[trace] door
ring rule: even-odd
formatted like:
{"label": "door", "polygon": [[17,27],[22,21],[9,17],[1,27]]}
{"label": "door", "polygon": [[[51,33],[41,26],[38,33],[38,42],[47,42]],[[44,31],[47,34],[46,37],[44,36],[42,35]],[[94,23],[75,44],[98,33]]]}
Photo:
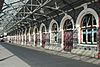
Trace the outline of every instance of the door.
{"label": "door", "polygon": [[64,38],[63,36],[64,40],[64,48],[63,49],[67,51],[71,51],[71,50],[73,46],[73,31],[64,31]]}
{"label": "door", "polygon": [[44,49],[45,45],[45,40],[46,42],[45,37],[45,33],[42,33],[42,46]]}

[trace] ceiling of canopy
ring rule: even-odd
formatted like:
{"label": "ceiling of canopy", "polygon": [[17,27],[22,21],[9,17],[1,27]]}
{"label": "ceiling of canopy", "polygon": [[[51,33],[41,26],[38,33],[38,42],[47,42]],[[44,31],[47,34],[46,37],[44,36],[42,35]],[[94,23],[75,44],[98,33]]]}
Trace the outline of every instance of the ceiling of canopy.
{"label": "ceiling of canopy", "polygon": [[[16,14],[20,11],[24,4],[21,2],[23,0],[4,0],[3,6],[1,10],[0,17],[0,30],[1,32],[6,29],[3,29],[9,24],[12,22],[14,21],[12,21],[15,17],[16,19]],[[26,2],[25,3],[29,0],[25,0],[22,2]]]}
{"label": "ceiling of canopy", "polygon": [[4,0],[0,0],[0,11],[2,8]]}
{"label": "ceiling of canopy", "polygon": [[63,13],[68,12],[65,10],[71,10],[69,9],[75,10],[75,6],[76,7],[84,3],[91,2],[95,0],[5,0],[3,6],[3,7],[0,14],[0,32],[2,33],[11,31],[11,29],[13,30],[20,25],[20,26],[24,24],[28,24],[26,23],[31,22],[37,23],[38,22],[42,22],[54,16],[59,15],[59,13]]}

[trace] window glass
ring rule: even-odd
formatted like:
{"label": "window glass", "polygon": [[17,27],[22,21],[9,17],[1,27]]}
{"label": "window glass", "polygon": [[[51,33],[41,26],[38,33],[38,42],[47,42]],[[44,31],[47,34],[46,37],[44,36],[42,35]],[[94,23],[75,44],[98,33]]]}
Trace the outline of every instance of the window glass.
{"label": "window glass", "polygon": [[92,42],[92,34],[90,33],[88,33],[88,42]]}
{"label": "window glass", "polygon": [[97,29],[94,29],[93,31],[94,33],[93,34],[94,36],[93,41],[96,42],[97,42],[97,31],[96,33]]}
{"label": "window glass", "polygon": [[55,22],[52,26],[52,31],[57,31],[57,24]]}
{"label": "window glass", "polygon": [[70,19],[69,19],[65,21],[63,28],[65,30],[70,29],[74,28],[73,27],[72,23]]}
{"label": "window glass", "polygon": [[86,34],[83,34],[83,42],[86,42]]}
{"label": "window glass", "polygon": [[51,43],[54,43],[52,44],[57,43],[58,43],[58,37],[57,33],[58,35],[57,28],[57,24],[55,22],[52,26],[52,30],[51,37]]}
{"label": "window glass", "polygon": [[97,42],[97,33],[95,31],[94,36],[94,42]]}
{"label": "window glass", "polygon": [[85,26],[86,26],[86,21],[87,21],[86,17],[83,17],[82,21],[82,25]]}
{"label": "window glass", "polygon": [[[81,28],[81,32],[83,30],[82,38],[83,36],[82,40],[83,38],[83,43],[91,43],[91,44],[95,42],[97,42],[97,32],[96,34],[97,30],[96,27],[92,27],[95,25],[96,25],[96,20],[92,14],[88,14],[86,15],[82,18],[82,22],[80,26]],[[81,36],[81,33],[80,34]],[[81,37],[80,36],[80,38],[81,38]]]}
{"label": "window glass", "polygon": [[93,25],[96,25],[96,20],[92,15],[92,19]]}
{"label": "window glass", "polygon": [[86,42],[86,30],[83,30],[83,42]]}
{"label": "window glass", "polygon": [[88,26],[92,26],[92,16],[90,15],[89,14],[87,19],[88,23]]}
{"label": "window glass", "polygon": [[45,32],[45,27],[43,25],[42,30],[42,32]]}

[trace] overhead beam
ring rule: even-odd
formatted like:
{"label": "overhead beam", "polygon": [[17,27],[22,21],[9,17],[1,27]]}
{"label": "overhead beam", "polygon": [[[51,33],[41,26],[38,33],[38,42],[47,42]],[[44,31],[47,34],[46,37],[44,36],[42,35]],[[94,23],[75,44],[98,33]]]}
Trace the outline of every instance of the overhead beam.
{"label": "overhead beam", "polygon": [[42,5],[37,7],[37,8],[32,11],[32,13],[29,13],[31,14],[24,17],[19,21],[17,22],[5,31],[7,31],[7,32],[13,27],[22,21],[27,18],[32,14],[36,12],[36,11],[40,9],[50,2],[52,1],[50,0],[46,0]]}

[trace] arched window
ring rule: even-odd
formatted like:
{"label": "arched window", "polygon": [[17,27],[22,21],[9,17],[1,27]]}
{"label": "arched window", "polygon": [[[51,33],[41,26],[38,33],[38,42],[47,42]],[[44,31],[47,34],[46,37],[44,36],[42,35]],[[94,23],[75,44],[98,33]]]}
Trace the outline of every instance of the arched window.
{"label": "arched window", "polygon": [[36,47],[37,45],[39,37],[38,34],[38,30],[37,26],[34,30],[35,32],[35,36],[34,34],[35,38],[34,41],[36,41],[34,43]]}
{"label": "arched window", "polygon": [[55,22],[52,26],[52,32],[56,32],[57,30],[57,24]]}
{"label": "arched window", "polygon": [[33,27],[31,27],[30,29],[30,33],[32,36],[33,32]]}
{"label": "arched window", "polygon": [[80,31],[80,38],[81,36],[80,40],[81,38],[80,42],[83,43],[88,44],[86,43],[92,44],[97,43],[97,26],[95,17],[91,14],[86,14],[82,19],[80,27],[81,28]]}
{"label": "arched window", "polygon": [[35,30],[35,35],[37,32],[37,27]]}
{"label": "arched window", "polygon": [[52,30],[51,28],[52,32],[51,38],[52,37],[51,39],[52,43],[57,43],[58,41],[58,35],[57,28],[57,24],[55,22],[52,26]]}
{"label": "arched window", "polygon": [[45,27],[43,25],[42,30],[42,32],[45,32]]}
{"label": "arched window", "polygon": [[73,29],[73,25],[70,19],[67,19],[65,22],[63,27],[64,31]]}
{"label": "arched window", "polygon": [[[29,39],[30,37],[30,42],[34,42],[33,31],[33,27],[30,27],[29,32],[30,32],[30,36]],[[32,43],[31,44],[32,46]]]}

